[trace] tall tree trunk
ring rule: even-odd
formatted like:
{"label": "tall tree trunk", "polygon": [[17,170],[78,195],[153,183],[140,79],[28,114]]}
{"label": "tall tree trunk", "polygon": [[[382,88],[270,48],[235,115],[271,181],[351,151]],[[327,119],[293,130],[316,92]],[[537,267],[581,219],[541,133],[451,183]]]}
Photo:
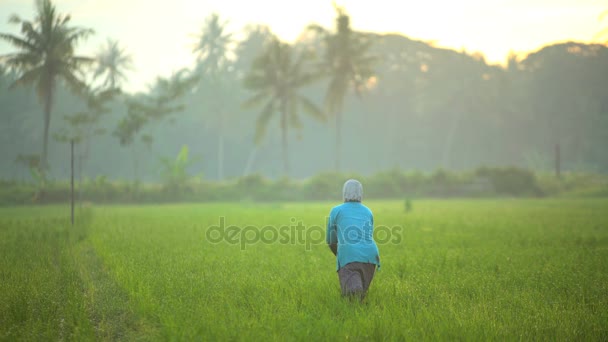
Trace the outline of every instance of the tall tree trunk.
{"label": "tall tree trunk", "polygon": [[135,184],[138,180],[138,163],[137,159],[138,155],[137,155],[135,146],[135,142],[132,142],[131,147],[131,148],[133,155],[133,159],[132,157],[133,162],[134,180]]}
{"label": "tall tree trunk", "polygon": [[341,163],[340,164],[341,156],[341,112],[342,111],[338,110],[335,115],[336,123],[335,121],[336,128],[335,126],[336,130],[335,139],[336,137],[335,146],[335,171],[340,171],[340,167]]}
{"label": "tall tree trunk", "polygon": [[48,171],[48,140],[50,124],[51,114],[52,111],[54,90],[53,82],[52,80],[47,83],[47,90],[46,95],[44,99],[44,122],[43,145],[42,152],[40,162],[40,168]]}
{"label": "tall tree trunk", "polygon": [[218,142],[218,178],[220,181],[223,180],[224,176],[223,165],[224,167],[224,145],[223,124],[223,118],[222,113],[220,113],[219,124],[219,130],[218,135],[219,133]]}
{"label": "tall tree trunk", "polygon": [[91,134],[90,129],[84,142],[82,140],[78,145],[81,150],[79,155],[78,174],[79,181],[78,182],[78,199],[80,206],[82,206],[83,190],[82,181],[83,183],[82,171],[89,156],[90,150]]}
{"label": "tall tree trunk", "polygon": [[452,151],[453,146],[455,137],[460,125],[460,122],[462,114],[460,110],[457,110],[455,114],[454,113],[454,118],[445,139],[443,152],[442,165],[443,168],[448,169],[450,168]]}
{"label": "tall tree trunk", "polygon": [[561,161],[560,144],[558,143],[556,143],[555,148],[555,173],[557,178],[561,178]]}
{"label": "tall tree trunk", "polygon": [[251,151],[250,152],[245,168],[243,172],[243,176],[248,176],[251,171],[255,158],[257,151],[257,145],[254,145]]}
{"label": "tall tree trunk", "polygon": [[84,157],[82,153],[79,153],[78,160],[78,201],[81,208],[82,206],[82,193],[83,189],[82,184],[82,174],[83,162]]}
{"label": "tall tree trunk", "polygon": [[70,183],[70,187],[71,209],[71,224],[73,227],[74,223],[74,139],[71,139],[70,143],[71,155],[70,159],[71,163]]}
{"label": "tall tree trunk", "polygon": [[281,121],[282,143],[282,152],[284,167],[284,176],[287,177],[289,176],[289,167],[288,154],[287,125],[287,106],[283,103],[281,107]]}

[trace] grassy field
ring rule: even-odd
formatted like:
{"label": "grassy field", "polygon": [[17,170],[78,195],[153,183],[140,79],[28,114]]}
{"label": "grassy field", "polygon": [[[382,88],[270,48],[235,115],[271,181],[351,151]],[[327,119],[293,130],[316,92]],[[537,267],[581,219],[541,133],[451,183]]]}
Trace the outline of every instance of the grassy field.
{"label": "grassy field", "polygon": [[[151,340],[236,339],[311,340],[450,339],[483,340],[493,339],[608,340],[608,200],[550,200],[417,201],[406,214],[403,202],[366,202],[374,212],[376,226],[396,227],[389,241],[379,245],[382,261],[365,304],[353,303],[341,299],[333,255],[316,235],[333,203],[256,204],[252,203],[145,206],[109,206],[80,208],[75,228],[69,226],[67,206],[0,208],[0,340]],[[303,235],[308,242],[272,240],[271,227],[266,232],[267,242],[254,241],[255,228],[241,240],[212,243],[206,230],[222,221],[228,226],[282,227],[300,222],[309,229]]]}

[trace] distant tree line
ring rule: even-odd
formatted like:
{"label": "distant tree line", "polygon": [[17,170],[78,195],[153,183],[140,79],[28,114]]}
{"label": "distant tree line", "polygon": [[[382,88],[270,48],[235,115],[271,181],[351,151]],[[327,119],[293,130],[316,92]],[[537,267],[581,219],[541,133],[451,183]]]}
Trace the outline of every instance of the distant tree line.
{"label": "distant tree line", "polygon": [[197,63],[168,77],[159,77],[146,92],[131,94],[120,91],[134,65],[128,51],[110,38],[95,57],[78,55],[78,43],[95,33],[91,29],[72,26],[69,15],[60,14],[50,0],[38,0],[33,21],[12,16],[10,20],[21,28],[18,34],[0,33],[0,39],[12,46],[14,51],[0,58],[0,159],[0,178],[65,177],[67,173],[67,141],[77,142],[79,174],[91,178],[99,176],[147,181],[158,180],[171,169],[168,164],[185,144],[200,162],[184,164],[184,172],[220,180],[259,173],[274,178],[285,176],[305,178],[326,170],[354,170],[364,175],[391,168],[430,170],[438,169],[472,169],[481,165],[498,166],[511,165],[541,171],[553,169],[557,145],[564,170],[608,172],[608,50],[605,45],[570,42],[547,46],[526,56],[511,54],[506,66],[489,65],[480,54],[439,48],[395,34],[384,35],[355,31],[345,8],[336,7],[335,23],[330,29],[311,23],[293,45],[279,40],[267,26],[250,26],[245,29],[245,38],[238,42],[218,14],[210,14],[192,43]]}
{"label": "distant tree line", "polygon": [[[139,184],[134,182],[110,180],[104,176],[84,180],[77,187],[77,201],[81,203],[153,203],[231,201],[265,201],[269,202],[290,201],[340,201],[343,179],[355,178],[364,182],[364,199],[398,199],[404,201],[404,209],[409,212],[412,200],[427,198],[520,198],[534,198],[552,196],[584,198],[608,196],[608,176],[570,173],[559,179],[550,174],[536,174],[530,171],[517,168],[481,168],[472,171],[454,172],[439,169],[431,173],[407,172],[396,169],[379,172],[369,176],[352,173],[324,172],[304,180],[281,178],[274,180],[255,174],[241,177],[222,182],[211,181],[188,175],[185,169],[189,162],[187,148],[183,148],[175,159],[163,159],[162,183]],[[0,206],[13,205],[64,203],[70,199],[70,184],[66,181],[52,181],[20,182],[0,180]]]}

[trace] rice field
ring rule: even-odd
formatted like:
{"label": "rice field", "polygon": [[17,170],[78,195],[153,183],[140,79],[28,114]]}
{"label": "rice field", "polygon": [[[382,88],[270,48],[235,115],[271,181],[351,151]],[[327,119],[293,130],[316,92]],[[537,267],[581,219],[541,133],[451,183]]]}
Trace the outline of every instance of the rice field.
{"label": "rice field", "polygon": [[58,206],[0,208],[0,340],[376,340],[532,340],[607,340],[608,332],[608,199],[500,200],[415,200],[409,213],[401,201],[365,201],[374,213],[382,266],[376,275],[364,304],[341,299],[334,257],[324,243],[325,219],[334,203],[227,203],[142,206],[86,206],[77,208],[75,227],[69,224],[69,207]]}

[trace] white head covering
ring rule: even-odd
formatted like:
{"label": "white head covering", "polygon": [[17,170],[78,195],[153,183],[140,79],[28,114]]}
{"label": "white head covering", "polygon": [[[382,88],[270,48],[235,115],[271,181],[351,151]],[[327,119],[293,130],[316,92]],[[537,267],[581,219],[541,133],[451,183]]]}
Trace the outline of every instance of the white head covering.
{"label": "white head covering", "polygon": [[344,183],[343,190],[343,198],[345,202],[353,202],[351,201],[361,202],[363,193],[362,184],[358,181],[354,179],[349,179]]}

